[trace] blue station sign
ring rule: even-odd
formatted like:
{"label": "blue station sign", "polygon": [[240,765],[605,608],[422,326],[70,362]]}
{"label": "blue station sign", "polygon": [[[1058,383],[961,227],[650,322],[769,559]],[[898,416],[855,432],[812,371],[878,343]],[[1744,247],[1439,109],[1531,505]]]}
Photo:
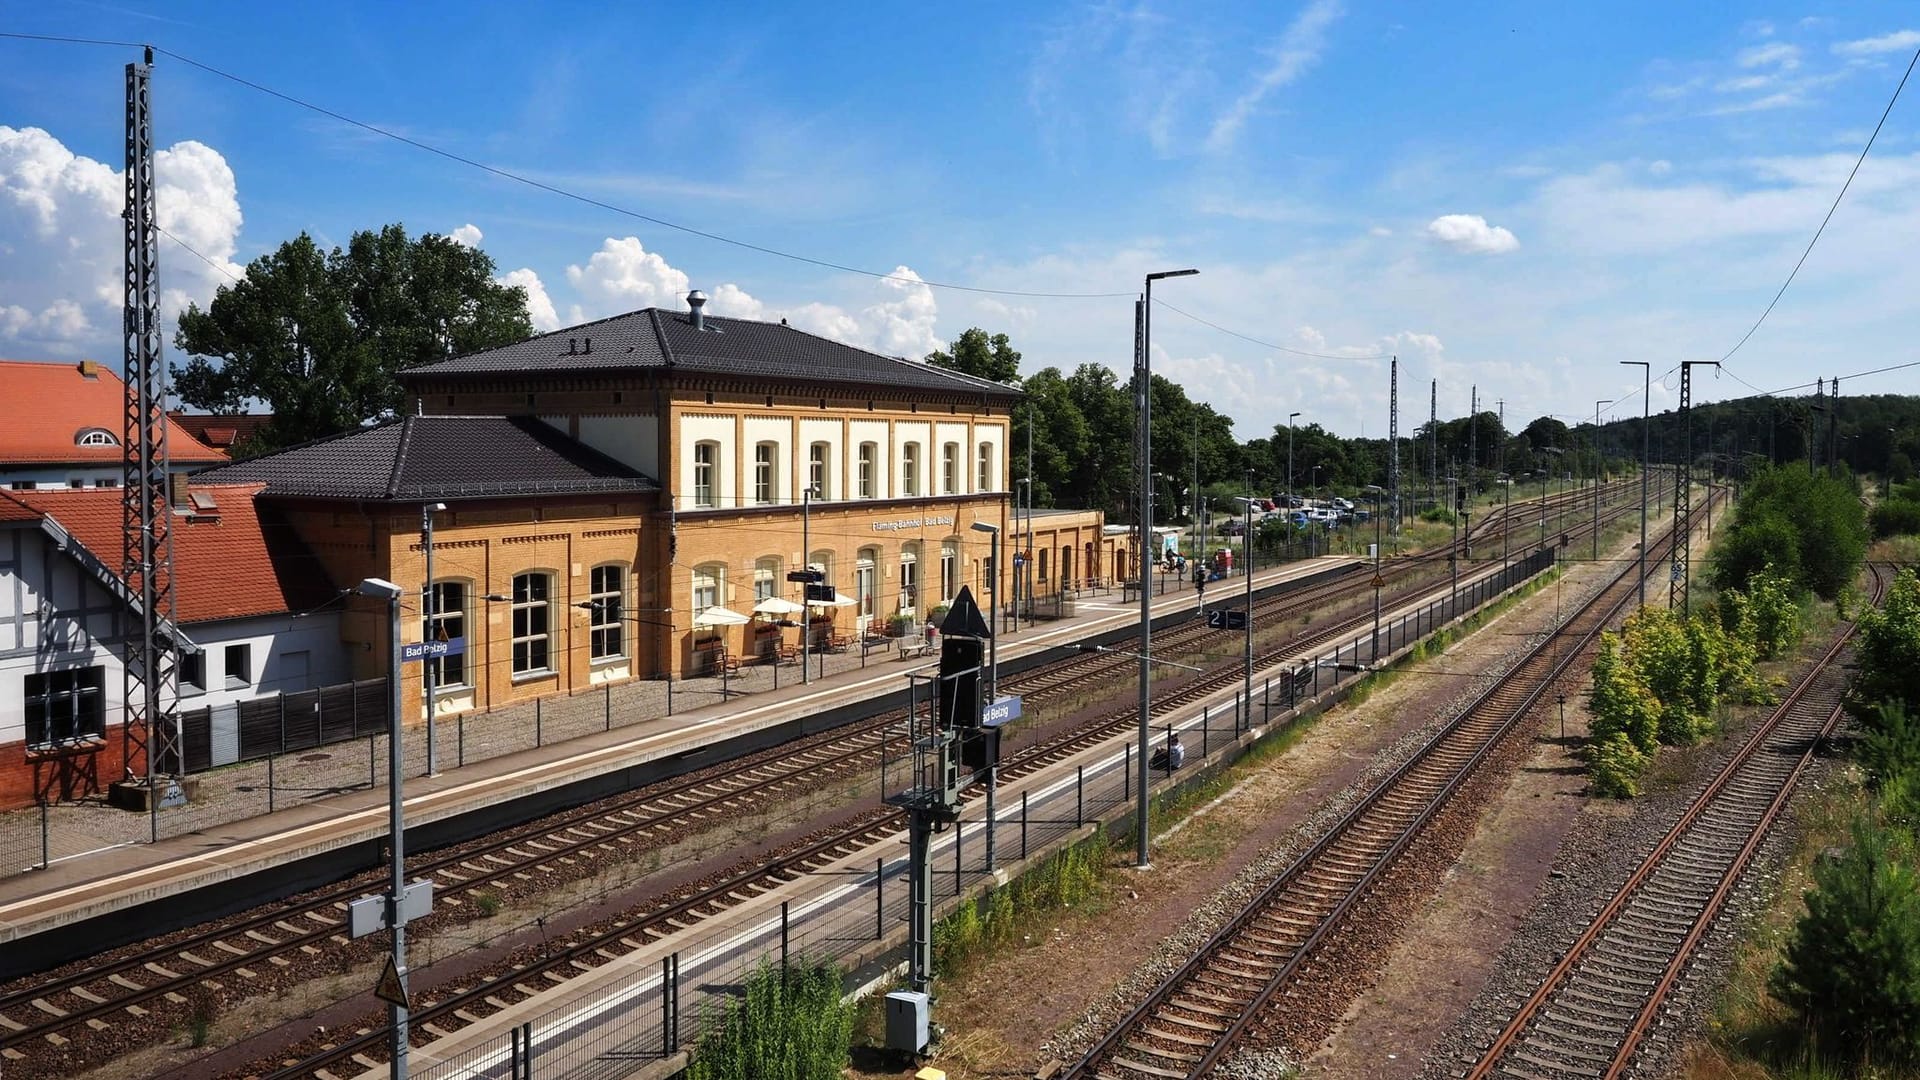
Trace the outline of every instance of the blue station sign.
{"label": "blue station sign", "polygon": [[463,636],[442,641],[429,641],[413,643],[402,643],[402,662],[414,662],[429,658],[433,658],[463,654],[465,650],[465,640]]}
{"label": "blue station sign", "polygon": [[1023,699],[1017,695],[1006,695],[985,706],[982,711],[982,724],[989,726],[997,726],[1019,718],[1022,714]]}

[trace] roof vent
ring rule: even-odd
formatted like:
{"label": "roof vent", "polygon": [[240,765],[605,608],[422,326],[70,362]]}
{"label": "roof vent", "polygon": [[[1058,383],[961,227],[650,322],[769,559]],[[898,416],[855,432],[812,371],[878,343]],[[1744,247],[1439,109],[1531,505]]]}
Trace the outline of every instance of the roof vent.
{"label": "roof vent", "polygon": [[690,309],[690,320],[693,327],[696,331],[704,331],[706,327],[703,309],[708,299],[700,290],[694,290],[688,294],[686,298]]}
{"label": "roof vent", "polygon": [[99,366],[97,362],[92,360],[81,360],[77,365],[80,375],[88,379],[97,379],[98,375]]}
{"label": "roof vent", "polygon": [[586,336],[583,340],[583,355],[591,355],[591,338]]}
{"label": "roof vent", "polygon": [[578,339],[570,336],[569,341],[569,346],[567,355],[572,356],[578,354]]}

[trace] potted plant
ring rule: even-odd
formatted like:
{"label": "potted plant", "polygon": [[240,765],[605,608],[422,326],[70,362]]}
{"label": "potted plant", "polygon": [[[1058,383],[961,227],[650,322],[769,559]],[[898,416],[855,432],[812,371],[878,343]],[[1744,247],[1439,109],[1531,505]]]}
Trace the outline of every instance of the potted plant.
{"label": "potted plant", "polygon": [[932,607],[928,614],[928,623],[937,625],[945,616],[949,610],[949,606],[943,604]]}
{"label": "potted plant", "polygon": [[915,623],[911,615],[904,613],[897,613],[888,617],[885,624],[885,632],[888,637],[898,638],[904,636],[909,628]]}

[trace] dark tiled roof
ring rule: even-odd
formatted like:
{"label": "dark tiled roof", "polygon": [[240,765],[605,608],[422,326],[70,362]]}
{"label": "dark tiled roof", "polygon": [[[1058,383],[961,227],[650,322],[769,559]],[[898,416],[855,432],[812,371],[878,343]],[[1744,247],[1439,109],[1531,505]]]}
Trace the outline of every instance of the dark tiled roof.
{"label": "dark tiled roof", "polygon": [[659,486],[652,480],[531,417],[411,416],[197,473],[198,482],[263,482],[267,495],[398,501],[451,500],[549,494],[657,492]]}
{"label": "dark tiled roof", "polygon": [[415,368],[403,374],[403,379],[522,372],[614,371],[648,369],[761,377],[1010,398],[1020,396],[1015,388],[914,361],[875,353],[780,324],[708,315],[703,330],[694,329],[689,313],[649,308],[541,335],[514,344]]}

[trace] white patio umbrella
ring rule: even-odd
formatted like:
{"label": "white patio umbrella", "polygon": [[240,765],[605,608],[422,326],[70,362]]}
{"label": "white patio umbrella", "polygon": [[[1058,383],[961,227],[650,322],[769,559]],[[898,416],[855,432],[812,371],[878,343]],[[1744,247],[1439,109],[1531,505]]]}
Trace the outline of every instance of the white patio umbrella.
{"label": "white patio umbrella", "polygon": [[820,607],[843,607],[852,606],[857,602],[836,590],[831,600],[809,599],[807,602],[809,606]]}
{"label": "white patio umbrella", "polygon": [[771,596],[758,601],[751,610],[756,614],[779,616],[797,614],[804,610],[803,605],[780,596]]}
{"label": "white patio umbrella", "polygon": [[695,616],[692,622],[693,628],[744,625],[750,621],[750,617],[724,607],[714,606],[705,609]]}

